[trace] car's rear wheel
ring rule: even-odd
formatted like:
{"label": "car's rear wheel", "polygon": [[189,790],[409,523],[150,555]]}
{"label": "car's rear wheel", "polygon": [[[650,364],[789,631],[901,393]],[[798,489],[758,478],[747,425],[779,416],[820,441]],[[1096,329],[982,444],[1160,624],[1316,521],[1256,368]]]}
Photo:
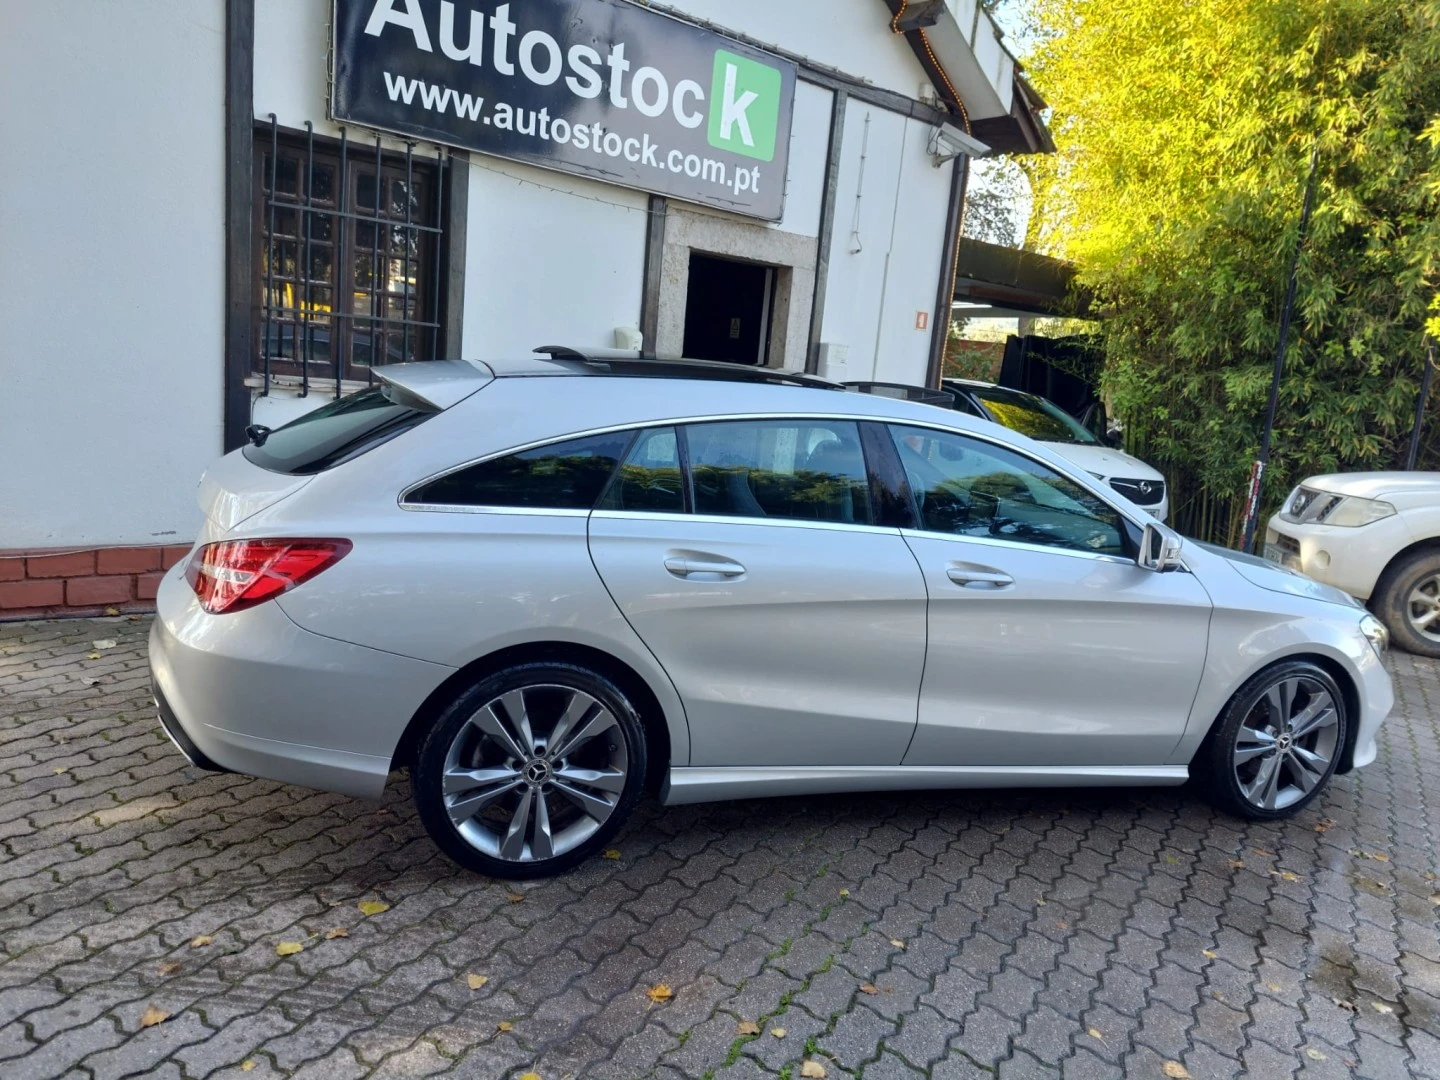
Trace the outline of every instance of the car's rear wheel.
{"label": "car's rear wheel", "polygon": [[1386,570],[1377,586],[1372,606],[1390,631],[1392,642],[1409,652],[1430,657],[1440,657],[1440,550],[1430,549],[1414,552]]}
{"label": "car's rear wheel", "polygon": [[544,877],[563,872],[590,857],[618,832],[639,798],[647,771],[644,728],[633,705],[615,684],[588,668],[561,663],[519,664],[483,678],[456,698],[420,744],[412,774],[414,797],[422,820],[436,844],[460,865],[493,877],[515,879]]}
{"label": "car's rear wheel", "polygon": [[1251,820],[1272,820],[1292,816],[1316,799],[1334,774],[1345,744],[1348,720],[1344,697],[1333,678],[1322,668],[1305,660],[1277,664],[1253,676],[1230,700],[1197,755],[1192,769],[1196,781],[1218,809]]}

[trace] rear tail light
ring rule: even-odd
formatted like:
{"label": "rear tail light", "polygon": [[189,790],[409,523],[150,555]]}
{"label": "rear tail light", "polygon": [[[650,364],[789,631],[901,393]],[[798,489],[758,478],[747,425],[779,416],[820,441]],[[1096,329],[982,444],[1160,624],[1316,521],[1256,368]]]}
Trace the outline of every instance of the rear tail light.
{"label": "rear tail light", "polygon": [[209,544],[192,555],[186,570],[186,577],[206,611],[216,614],[238,611],[264,602],[292,589],[336,563],[352,549],[351,541],[341,539],[277,539],[227,541]]}

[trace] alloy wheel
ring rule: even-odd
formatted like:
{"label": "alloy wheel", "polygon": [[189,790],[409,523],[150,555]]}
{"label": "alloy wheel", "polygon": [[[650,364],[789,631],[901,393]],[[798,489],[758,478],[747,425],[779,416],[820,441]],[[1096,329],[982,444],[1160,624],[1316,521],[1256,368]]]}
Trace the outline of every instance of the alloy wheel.
{"label": "alloy wheel", "polygon": [[1330,691],[1316,679],[1293,675],[1275,682],[1257,701],[1238,728],[1232,754],[1234,773],[1242,795],[1251,805],[1264,810],[1283,809],[1305,798],[1328,774],[1337,752],[1340,731],[1338,709]]}
{"label": "alloy wheel", "polygon": [[510,862],[525,863],[557,858],[586,841],[612,816],[625,788],[630,764],[626,743],[614,714],[594,697],[570,686],[538,684],[507,691],[475,711],[457,732],[447,752],[443,775],[443,803],[453,825],[465,841],[485,855]]}
{"label": "alloy wheel", "polygon": [[1406,600],[1406,616],[1412,628],[1424,637],[1434,640],[1440,640],[1440,575],[1430,575],[1419,582],[1412,588]]}

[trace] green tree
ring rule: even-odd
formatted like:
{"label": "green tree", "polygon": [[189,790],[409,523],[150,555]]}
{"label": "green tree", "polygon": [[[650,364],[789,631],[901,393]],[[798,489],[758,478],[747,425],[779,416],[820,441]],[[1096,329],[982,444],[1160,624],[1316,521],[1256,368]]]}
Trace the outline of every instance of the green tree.
{"label": "green tree", "polygon": [[1426,323],[1440,327],[1440,0],[1036,0],[1037,44],[1027,70],[1053,108],[1058,155],[1027,161],[1036,200],[1030,243],[1075,262],[1103,318],[1107,392],[1142,452],[1166,470],[1175,486],[1181,528],[1233,543],[1239,503],[1259,442],[1282,304],[1311,151],[1319,148],[1316,206],[1303,259],[1264,505],[1271,506],[1305,474],[1343,469],[1392,468],[1404,459],[1423,360]]}

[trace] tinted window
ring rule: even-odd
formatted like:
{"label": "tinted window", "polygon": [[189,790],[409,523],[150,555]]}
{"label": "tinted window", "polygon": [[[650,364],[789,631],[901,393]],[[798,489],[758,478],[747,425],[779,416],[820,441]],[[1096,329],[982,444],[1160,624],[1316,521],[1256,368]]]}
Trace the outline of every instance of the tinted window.
{"label": "tinted window", "polygon": [[268,433],[260,445],[246,445],[243,455],[254,464],[271,471],[295,475],[308,475],[320,472],[352,458],[421,423],[437,411],[400,403],[391,398],[393,391],[388,387],[377,386],[336,400]]}
{"label": "tinted window", "polygon": [[983,388],[973,392],[999,424],[1038,440],[1067,443],[1095,444],[1097,439],[1075,419],[1046,399],[1028,394],[996,388]]}
{"label": "tinted window", "polygon": [[696,513],[741,517],[769,517],[865,524],[872,522],[867,475],[857,427],[852,421],[804,420],[726,422],[694,425],[685,429]]}
{"label": "tinted window", "polygon": [[918,506],[922,528],[931,531],[1020,542],[1119,556],[1127,555],[1121,516],[1102,500],[1073,481],[1020,454],[984,442],[949,433],[895,425],[892,429],[898,452]]}
{"label": "tinted window", "polygon": [[532,449],[465,468],[438,479],[409,495],[408,502],[422,504],[589,510],[609,481],[633,436],[629,431],[585,437]]}
{"label": "tinted window", "polygon": [[677,434],[672,427],[640,432],[600,504],[600,508],[658,513],[684,513],[684,486],[678,451]]}

